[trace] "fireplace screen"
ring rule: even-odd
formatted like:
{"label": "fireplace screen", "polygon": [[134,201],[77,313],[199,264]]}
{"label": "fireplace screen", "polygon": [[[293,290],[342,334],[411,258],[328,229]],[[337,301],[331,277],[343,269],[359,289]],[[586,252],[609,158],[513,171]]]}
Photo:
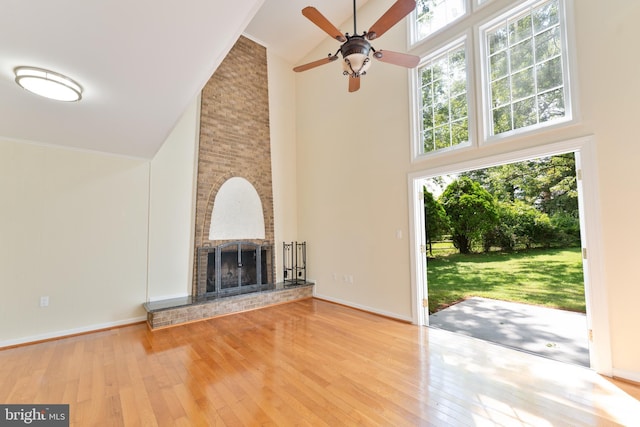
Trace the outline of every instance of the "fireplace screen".
{"label": "fireplace screen", "polygon": [[200,254],[200,262],[206,261],[206,295],[210,296],[217,295],[228,295],[259,291],[265,289],[274,282],[272,277],[273,271],[272,247],[267,245],[259,245],[248,242],[232,242],[212,248],[202,248],[201,251],[207,251]]}

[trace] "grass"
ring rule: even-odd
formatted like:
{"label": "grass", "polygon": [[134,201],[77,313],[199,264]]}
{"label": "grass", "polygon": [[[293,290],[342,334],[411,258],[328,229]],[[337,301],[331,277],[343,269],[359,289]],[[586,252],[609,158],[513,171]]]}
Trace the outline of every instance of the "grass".
{"label": "grass", "polygon": [[581,252],[580,247],[564,249],[536,249],[509,253],[499,252],[466,255],[456,254],[427,259],[427,274],[430,314],[469,297],[476,296],[506,301],[519,302],[585,313],[585,302]]}

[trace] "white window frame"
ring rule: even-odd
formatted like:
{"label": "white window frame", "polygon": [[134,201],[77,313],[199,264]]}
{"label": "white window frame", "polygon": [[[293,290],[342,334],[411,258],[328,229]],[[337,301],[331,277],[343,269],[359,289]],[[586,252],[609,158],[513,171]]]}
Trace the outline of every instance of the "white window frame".
{"label": "white window frame", "polygon": [[478,109],[482,114],[482,120],[479,120],[480,124],[479,134],[481,138],[480,145],[505,141],[522,136],[539,133],[560,127],[564,127],[576,120],[575,101],[577,89],[571,77],[574,61],[573,41],[569,36],[571,24],[567,16],[572,16],[569,4],[570,0],[557,0],[559,5],[559,15],[561,22],[559,26],[562,45],[561,59],[563,66],[563,78],[565,113],[565,117],[548,122],[536,124],[493,135],[491,134],[492,124],[490,81],[488,65],[489,54],[486,41],[487,31],[493,28],[498,23],[521,13],[525,10],[546,0],[528,0],[503,12],[483,23],[474,31],[477,35],[476,47],[481,74],[480,78],[481,104]]}
{"label": "white window frame", "polygon": [[[478,149],[499,143],[516,144],[519,140],[533,136],[550,133],[578,123],[580,119],[579,112],[576,58],[573,14],[574,16],[574,0],[559,0],[559,14],[564,23],[560,27],[562,42],[563,75],[565,91],[565,118],[513,130],[496,135],[490,135],[492,117],[490,109],[489,90],[487,72],[484,35],[487,29],[506,16],[517,14],[541,0],[524,0],[511,3],[510,0],[488,0],[480,4],[473,0],[474,9],[468,19],[445,27],[446,31],[435,37],[429,37],[421,41],[419,46],[413,47],[413,53],[426,58],[466,37],[466,54],[468,79],[469,146],[452,148],[423,154],[421,146],[419,98],[421,93],[416,70],[409,70],[411,143],[411,162],[415,163],[443,155],[449,155],[472,149]],[[413,25],[408,25],[409,33]]]}
{"label": "white window frame", "polygon": [[454,25],[472,13],[473,8],[471,0],[462,0],[465,5],[465,12],[449,23],[422,38],[419,38],[417,9],[414,9],[409,16],[409,23],[408,27],[409,31],[409,48],[411,49],[436,36]]}
{"label": "white window frame", "polygon": [[[463,34],[429,52],[423,56],[418,66],[410,71],[411,105],[412,153],[412,161],[417,161],[453,152],[460,152],[477,147],[476,137],[477,119],[476,103],[474,96],[476,91],[473,77],[474,73],[474,66],[472,34],[469,30]],[[466,94],[467,104],[468,142],[428,152],[423,152],[421,102],[421,78],[418,71],[425,63],[434,57],[441,55],[452,48],[461,44],[465,47],[465,64],[467,72],[467,90]]]}

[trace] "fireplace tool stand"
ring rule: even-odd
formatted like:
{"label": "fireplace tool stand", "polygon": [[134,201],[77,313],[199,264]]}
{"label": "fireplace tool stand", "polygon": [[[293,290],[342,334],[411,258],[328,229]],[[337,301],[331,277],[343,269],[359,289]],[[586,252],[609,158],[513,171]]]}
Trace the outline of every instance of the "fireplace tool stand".
{"label": "fireplace tool stand", "polygon": [[293,242],[289,243],[283,242],[283,277],[285,286],[288,285],[294,285],[306,283],[306,242]]}

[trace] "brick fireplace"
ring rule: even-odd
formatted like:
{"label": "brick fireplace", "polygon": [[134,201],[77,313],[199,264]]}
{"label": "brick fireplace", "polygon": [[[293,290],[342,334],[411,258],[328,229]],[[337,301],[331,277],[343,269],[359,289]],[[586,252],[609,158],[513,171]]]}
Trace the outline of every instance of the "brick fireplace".
{"label": "brick fireplace", "polygon": [[[273,194],[272,185],[266,50],[267,49],[241,36],[231,51],[207,83],[202,92],[198,165],[195,231],[195,249],[208,245],[215,246],[228,241],[209,239],[214,201],[222,186],[229,180],[235,177],[243,178],[254,187],[261,203],[264,222],[264,237],[260,239],[246,239],[257,244],[274,244]],[[197,280],[193,280],[193,293],[197,295]],[[195,261],[194,269],[198,268]]]}
{"label": "brick fireplace", "polygon": [[[312,285],[306,283],[293,287],[274,284],[276,275],[273,255],[275,250],[267,72],[266,48],[241,36],[232,49],[205,86],[201,95],[201,109],[198,160],[193,277],[191,296],[183,301],[146,303],[150,328],[162,327],[227,313],[265,306],[311,296]],[[238,244],[260,251],[260,267],[268,270],[261,273],[258,283],[248,283],[258,291],[252,294],[228,291],[229,298],[218,298],[230,287],[223,288],[221,276],[217,277],[216,299],[212,299],[211,286],[207,292],[207,282],[210,254],[221,253],[222,249]],[[257,206],[254,216],[239,225],[232,222],[242,216],[226,206]],[[229,273],[242,275],[242,256],[240,252],[235,269]],[[239,188],[247,188],[244,192],[252,195],[244,199],[236,199]],[[230,203],[222,203],[224,198],[232,198]],[[213,266],[222,269],[222,265],[214,262]],[[262,261],[263,254],[270,259]],[[225,193],[224,188],[233,188]]]}
{"label": "brick fireplace", "polygon": [[[273,196],[272,187],[266,49],[244,37],[240,37],[231,51],[202,90],[198,166],[194,253],[210,252],[209,248],[220,247],[236,240],[241,240],[248,244],[263,246],[274,245]],[[259,208],[259,218],[250,219],[245,225],[238,228],[228,223],[222,225],[212,219],[217,214],[229,217],[232,221],[239,216],[238,212],[226,215],[218,210],[226,209],[218,196],[223,186],[241,177],[246,186],[253,187]],[[201,256],[197,256],[194,263],[193,295],[198,297],[207,294],[202,278],[207,274],[207,264]],[[261,230],[248,235],[242,235],[245,229],[252,228],[258,220],[262,221]],[[269,262],[270,271],[264,275],[273,279],[275,275],[274,262]],[[235,235],[215,228],[224,226],[236,230]],[[243,206],[249,204],[241,199],[234,203]],[[240,191],[237,187],[234,192]]]}

